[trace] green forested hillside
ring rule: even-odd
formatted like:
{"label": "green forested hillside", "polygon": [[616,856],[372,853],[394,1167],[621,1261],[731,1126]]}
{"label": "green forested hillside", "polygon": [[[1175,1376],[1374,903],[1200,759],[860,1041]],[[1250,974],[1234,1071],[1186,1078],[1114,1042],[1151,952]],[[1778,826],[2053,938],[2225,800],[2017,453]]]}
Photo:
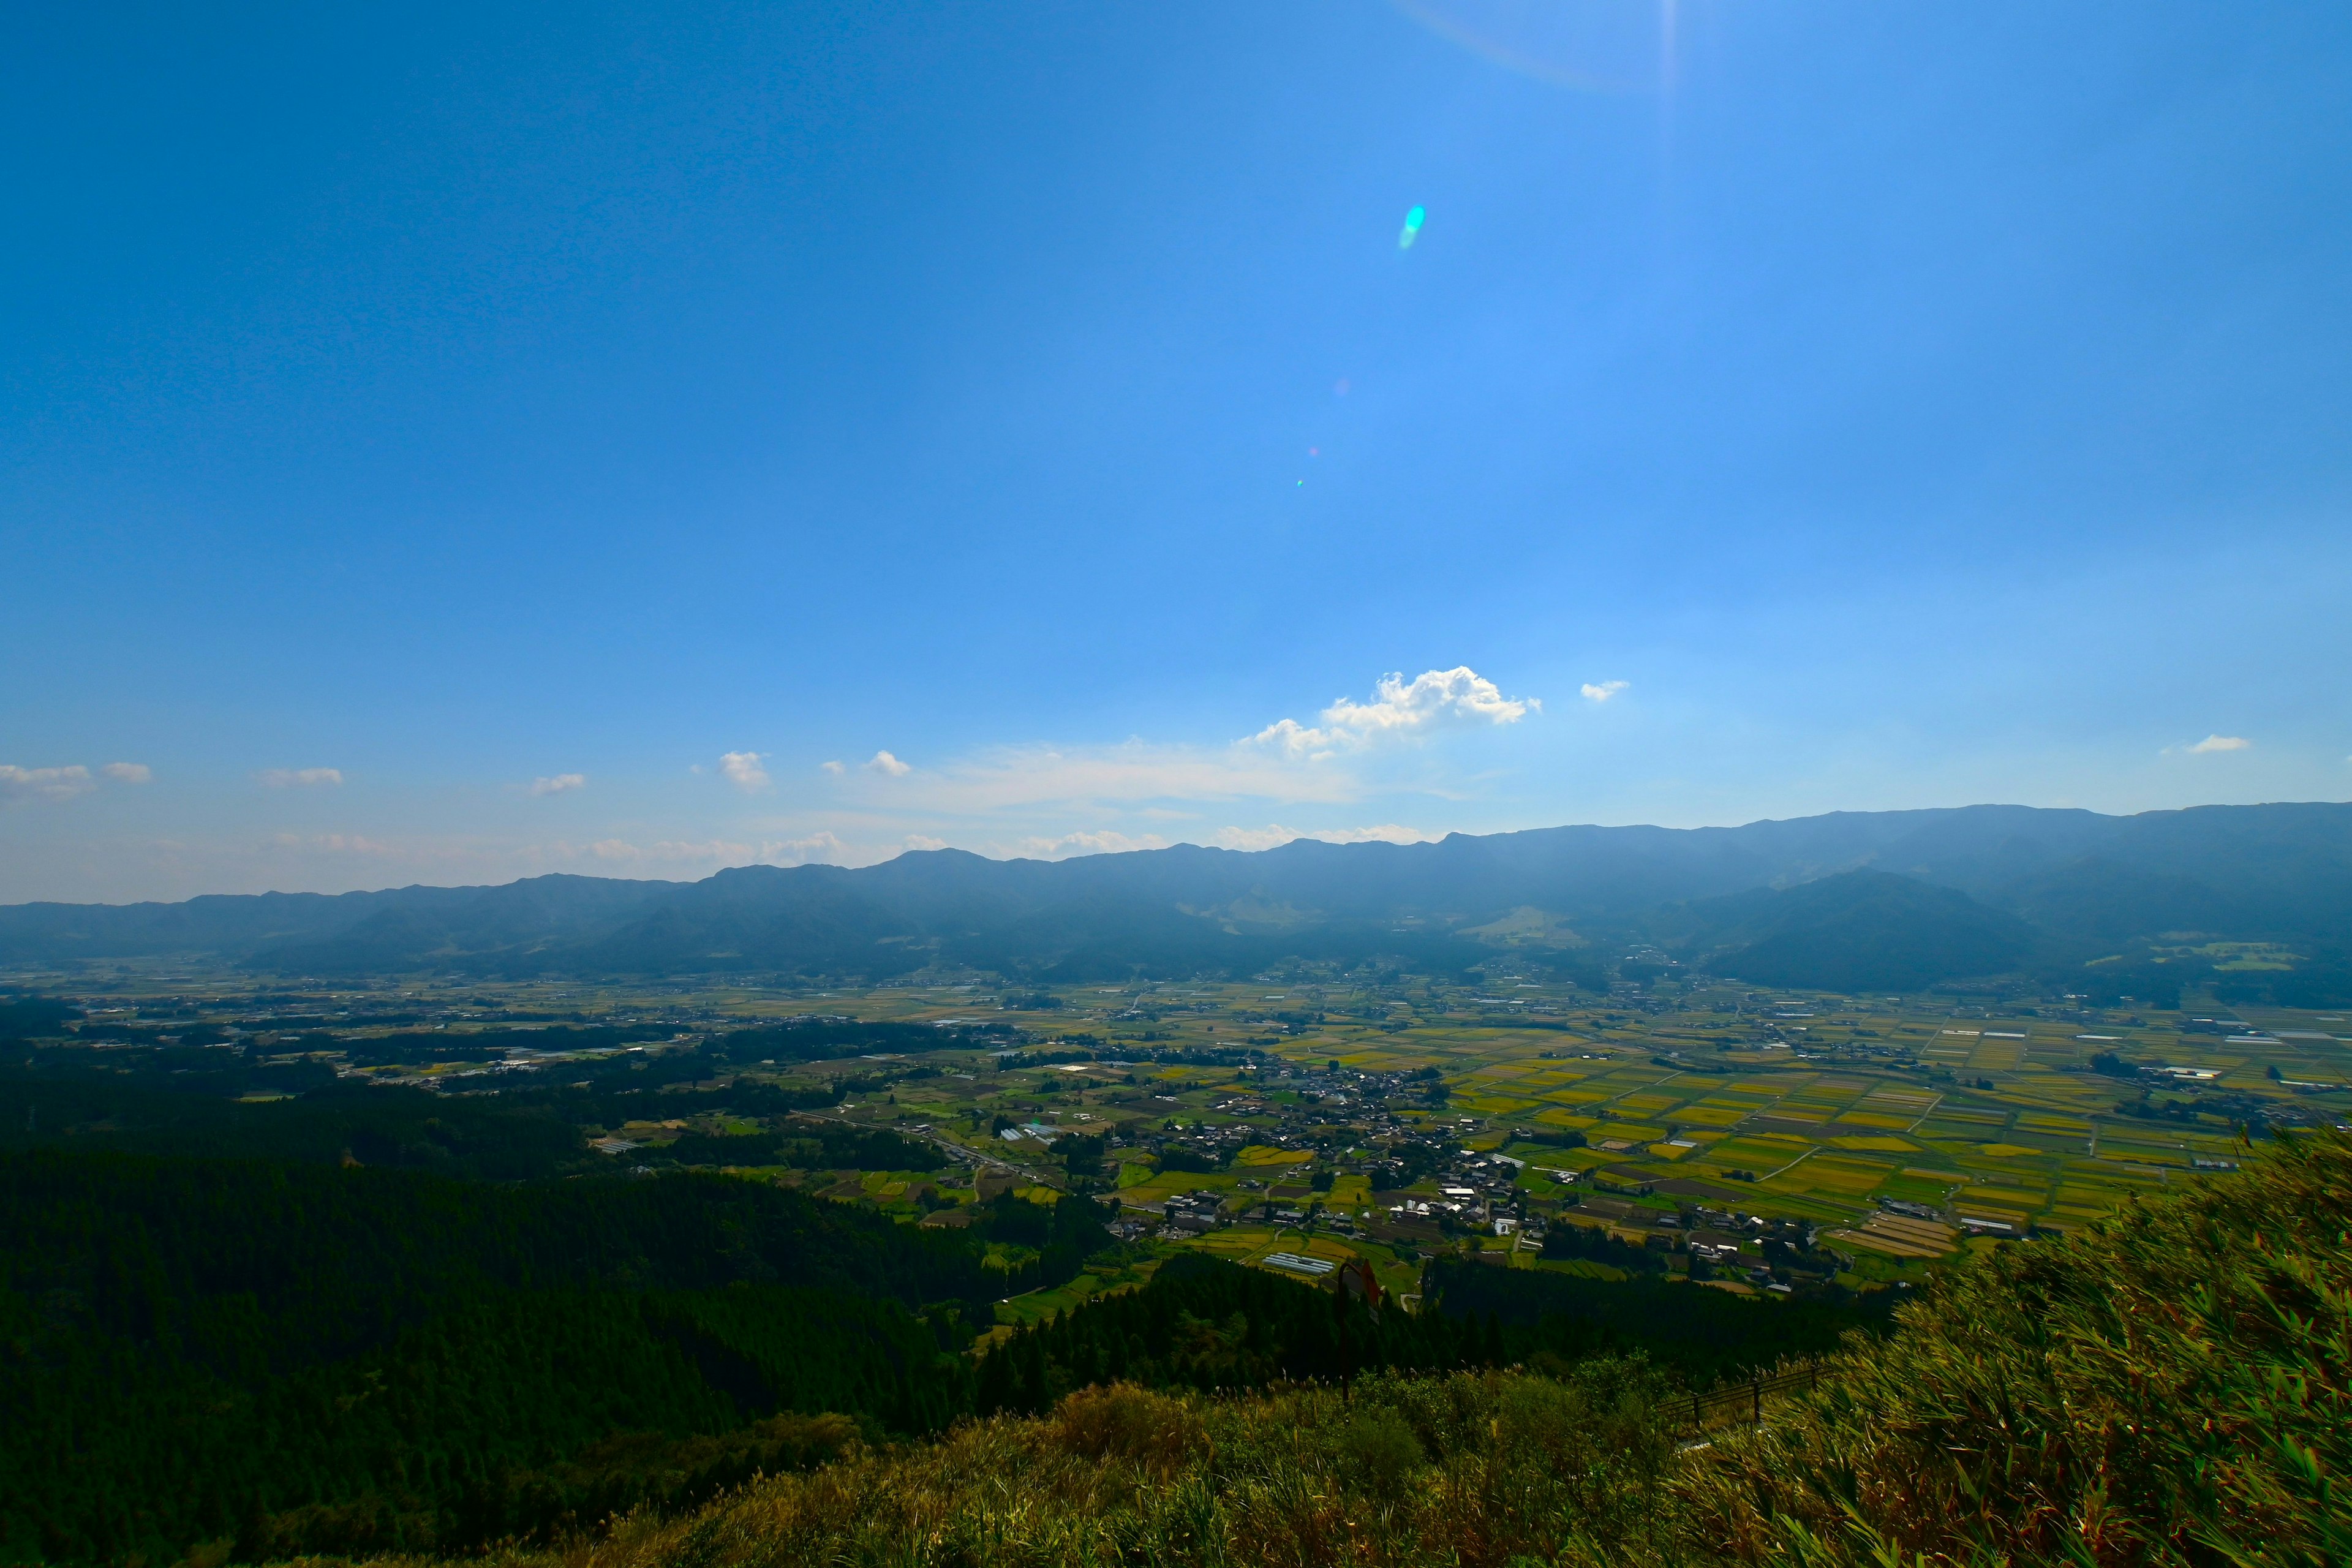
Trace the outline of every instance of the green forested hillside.
{"label": "green forested hillside", "polygon": [[1074,1389],[1124,1380],[1150,1386],[1212,1391],[1252,1390],[1280,1380],[1342,1381],[1382,1368],[1440,1370],[1498,1363],[1504,1350],[1491,1325],[1461,1322],[1442,1314],[1375,1313],[1352,1298],[1198,1254],[1182,1254],[1168,1261],[1143,1289],[1098,1299],[1002,1342],[981,1362],[976,1404],[980,1412],[1042,1412]]}
{"label": "green forested hillside", "polygon": [[[2135,1202],[2113,1220],[2074,1237],[2004,1247],[1965,1261],[1897,1316],[1892,1336],[1853,1340],[1805,1387],[1717,1416],[1697,1442],[1686,1399],[1643,1359],[1597,1358],[1544,1375],[1505,1370],[1416,1376],[1387,1372],[1239,1398],[1118,1385],[1080,1390],[1042,1414],[960,1425],[938,1443],[884,1448],[851,1445],[829,1464],[755,1482],[684,1518],[641,1513],[595,1546],[599,1568],[783,1568],[892,1563],[912,1568],[1224,1568],[1247,1563],[1385,1568],[1687,1568],[1727,1563],[1852,1568],[2067,1563],[2092,1568],[2234,1568],[2352,1561],[2352,1138],[2331,1132],[2273,1152],[2250,1171]],[[513,1568],[557,1568],[583,1560],[578,1551],[519,1554]]]}
{"label": "green forested hillside", "polygon": [[[588,1147],[586,1130],[721,1111],[737,1118],[792,1123],[754,1138],[719,1142],[688,1137],[665,1149],[640,1151],[635,1163],[666,1166],[698,1163],[929,1171],[940,1158],[929,1145],[884,1129],[853,1129],[793,1114],[834,1104],[861,1082],[854,1076],[783,1083],[744,1078],[730,1068],[730,1043],[751,1061],[779,1031],[746,1031],[703,1048],[563,1059],[556,1068],[510,1068],[455,1093],[349,1078],[323,1060],[291,1055],[303,1042],[272,1048],[68,1038],[22,1044],[0,1063],[0,1097],[14,1113],[0,1119],[0,1150],[105,1148],[135,1153],[360,1163],[505,1181],[600,1172],[611,1163]],[[826,1049],[892,1039],[887,1025],[860,1036],[836,1026],[824,1030]],[[375,1041],[316,1037],[317,1048],[363,1058]],[[443,1036],[441,1048],[489,1058],[499,1052],[457,1046]]]}
{"label": "green forested hillside", "polygon": [[[394,1170],[38,1152],[0,1157],[0,1546],[13,1561],[163,1560],[225,1533],[286,1547],[434,1545],[547,1526],[593,1496],[674,1495],[698,1472],[723,1478],[763,1450],[745,1425],[783,1411],[847,1413],[877,1431],[934,1431],[971,1402],[963,1346],[996,1296],[1068,1276],[1105,1238],[1088,1205],[1073,1200],[1050,1210],[1003,1197],[967,1232],[923,1230],[762,1184],[694,1174],[498,1186]],[[594,1445],[633,1432],[654,1443],[604,1460],[593,1485],[562,1468]],[[665,1440],[731,1435],[735,1447],[681,1467]],[[986,1265],[989,1241],[1017,1241],[1037,1256],[1010,1271]]]}
{"label": "green forested hillside", "polygon": [[1508,1270],[1441,1257],[1424,1269],[1424,1298],[1439,1313],[1474,1321],[1497,1321],[1506,1360],[1525,1363],[1549,1357],[1564,1363],[1601,1355],[1639,1353],[1699,1388],[1784,1362],[1831,1354],[1849,1331],[1884,1332],[1895,1291],[1854,1295],[1833,1289],[1790,1301],[1739,1296],[1654,1277],[1636,1277],[1622,1282],[1540,1270]]}
{"label": "green forested hillside", "polygon": [[1424,1268],[1423,1311],[1373,1310],[1353,1297],[1195,1253],[1170,1259],[1142,1289],[1099,1298],[1000,1342],[980,1363],[975,1407],[980,1412],[1041,1413],[1075,1389],[1121,1381],[1156,1388],[1235,1392],[1299,1379],[1339,1383],[1379,1371],[1433,1372],[1530,1363],[1556,1367],[1600,1356],[1638,1354],[1698,1389],[1784,1362],[1833,1352],[1847,1331],[1884,1331],[1891,1295],[1782,1303],[1643,1279],[1621,1283],[1537,1270],[1512,1270],[1440,1257]]}
{"label": "green forested hillside", "polygon": [[[1796,1342],[1746,1322],[1795,1323],[1803,1310],[1655,1285],[1689,1301],[1623,1300],[1606,1332],[1585,1332],[1521,1290],[1490,1300],[1499,1270],[1433,1268],[1433,1311],[1371,1310],[1350,1296],[1190,1253],[1170,1260],[1144,1289],[1100,1298],[1004,1341],[976,1363],[961,1353],[994,1295],[1068,1277],[1106,1240],[1088,1204],[994,1200],[968,1232],[921,1230],[768,1185],[703,1174],[498,1186],[399,1171],[43,1152],[0,1157],[0,1394],[22,1417],[0,1428],[0,1546],[13,1561],[109,1562],[174,1556],[207,1541],[244,1560],[315,1552],[456,1551],[476,1542],[589,1525],[615,1507],[684,1504],[755,1473],[835,1453],[856,1433],[935,1434],[964,1412],[1043,1412],[1073,1390],[1122,1380],[1207,1392],[1494,1365],[1549,1349],[1552,1366],[1602,1348],[1704,1346],[1706,1374],[1767,1358]],[[1688,1321],[1708,1305],[1745,1314],[1746,1336]],[[987,1243],[1013,1243],[1034,1258],[1010,1273],[985,1263]],[[784,1417],[846,1416],[830,1428]]]}
{"label": "green forested hillside", "polygon": [[[1433,1310],[1412,1318],[1203,1258],[1016,1335],[971,1367],[955,1285],[980,1278],[975,1238],[929,1236],[715,1176],[493,1189],[400,1173],[42,1155],[1,1160],[0,1545],[10,1561],[82,1561],[258,1560],[311,1552],[462,1553],[504,1535],[539,1541],[648,1502],[599,1552],[614,1568],[767,1568],[845,1561],[936,1565],[1298,1562],[1468,1565],[2071,1562],[2111,1565],[2339,1562],[2352,1540],[2352,1139],[2332,1131],[2271,1150],[2247,1170],[2142,1200],[2074,1237],[2007,1246],[1961,1262],[1896,1314],[1892,1337],[1852,1336],[1810,1390],[1769,1400],[1761,1426],[1689,1447],[1687,1387],[1642,1354],[1568,1360],[1595,1322],[1617,1349],[1713,1336],[1717,1354],[1806,1351],[1830,1323],[1757,1302],[1780,1334],[1727,1335],[1696,1286],[1591,1283],[1588,1311],[1495,1268],[1432,1269]],[[1013,1215],[1052,1247],[1081,1245],[1055,1213]],[[931,1441],[918,1440],[973,1406],[1003,1413]],[[747,1481],[698,1516],[675,1510]]]}

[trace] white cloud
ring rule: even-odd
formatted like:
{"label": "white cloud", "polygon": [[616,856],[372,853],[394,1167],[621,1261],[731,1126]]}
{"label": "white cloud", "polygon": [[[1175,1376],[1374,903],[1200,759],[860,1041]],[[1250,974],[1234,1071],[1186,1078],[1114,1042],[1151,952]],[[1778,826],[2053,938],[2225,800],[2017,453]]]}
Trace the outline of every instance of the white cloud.
{"label": "white cloud", "polygon": [[[917,825],[937,831],[942,816],[970,820],[972,828],[1003,830],[1003,816],[1039,811],[1098,813],[1118,808],[1162,818],[1197,819],[1196,803],[1257,799],[1282,807],[1351,803],[1382,787],[1365,774],[1387,738],[1422,738],[1441,728],[1510,725],[1538,709],[1536,700],[1507,698],[1492,683],[1465,668],[1383,678],[1371,702],[1340,700],[1323,712],[1318,728],[1286,720],[1224,746],[1164,745],[1134,739],[1119,744],[1066,747],[1044,744],[993,748],[917,770],[887,751],[859,767],[866,805],[877,812],[923,814],[885,822],[892,840]],[[1044,837],[1018,841],[1020,852],[1045,851],[1063,842],[1063,823],[1024,824]],[[987,838],[1011,851],[1015,840]],[[1427,794],[1426,779],[1411,787]]]}
{"label": "white cloud", "polygon": [[1245,743],[1213,749],[1160,746],[1137,741],[1113,746],[1070,748],[1042,746],[998,749],[918,773],[889,788],[891,807],[981,816],[1028,807],[1257,798],[1285,802],[1334,802],[1353,798],[1360,786],[1350,773],[1339,766],[1300,767]]}
{"label": "white cloud", "polygon": [[537,778],[526,792],[532,796],[551,795],[584,787],[587,781],[583,773],[572,773]]}
{"label": "white cloud", "polygon": [[780,841],[762,841],[757,858],[760,863],[782,866],[811,864],[841,864],[851,857],[848,847],[830,830],[822,830],[807,837]]}
{"label": "white cloud", "polygon": [[403,851],[389,844],[360,835],[327,834],[315,837],[310,842],[316,847],[332,852],[353,854],[382,858],[402,855]]}
{"label": "white cloud", "polygon": [[407,850],[365,836],[333,833],[305,836],[286,832],[272,834],[268,842],[271,847],[283,849],[308,849],[340,854],[354,854],[375,858],[444,858],[447,857],[411,848]]}
{"label": "white cloud", "polygon": [[824,762],[819,764],[822,771],[835,776],[841,776],[845,771],[845,765],[841,761],[835,760]]}
{"label": "white cloud", "polygon": [[2191,755],[2241,751],[2250,749],[2252,743],[2250,740],[2241,737],[2210,734],[2205,739],[2185,748]]}
{"label": "white cloud", "polygon": [[1256,852],[1279,847],[1307,836],[1302,831],[1276,825],[1269,825],[1262,828],[1223,827],[1209,837],[1210,847],[1250,852]]}
{"label": "white cloud", "polygon": [[334,768],[315,767],[300,769],[269,769],[261,771],[255,776],[258,782],[269,788],[327,786],[340,786],[345,782],[341,771]]}
{"label": "white cloud", "polygon": [[1399,844],[1430,842],[1442,836],[1392,823],[1366,827],[1302,831],[1273,824],[1261,828],[1224,827],[1211,837],[1212,847],[1247,851],[1269,849],[1304,837],[1336,844],[1382,842]]}
{"label": "white cloud", "polygon": [[1088,855],[1126,852],[1166,847],[1169,841],[1155,834],[1131,836],[1113,830],[1077,831],[1058,837],[1032,837],[1018,841],[1013,852],[1026,858],[1055,860]]}
{"label": "white cloud", "polygon": [[1537,699],[1507,699],[1496,685],[1465,666],[1447,670],[1429,670],[1408,682],[1400,671],[1383,676],[1377,684],[1373,701],[1365,704],[1342,697],[1320,713],[1318,727],[1305,726],[1291,719],[1278,721],[1251,737],[1252,742],[1295,759],[1318,758],[1386,739],[1408,737],[1437,729],[1513,724],[1541,706]]}
{"label": "white cloud", "polygon": [[625,864],[657,864],[710,869],[725,867],[760,864],[793,866],[813,863],[839,863],[850,857],[849,847],[830,830],[822,830],[803,837],[748,843],[717,839],[698,841],[663,840],[642,846],[619,838],[602,839],[589,846],[589,853],[604,861]]}
{"label": "white cloud", "polygon": [[619,862],[688,862],[748,863],[756,854],[753,846],[715,839],[702,842],[662,841],[642,847],[622,839],[609,838],[593,842],[590,850],[597,858]]}
{"label": "white cloud", "polygon": [[762,753],[749,751],[726,752],[719,760],[719,771],[731,782],[747,793],[754,793],[767,788],[771,783],[770,775],[762,765]]}
{"label": "white cloud", "polygon": [[919,834],[908,834],[903,840],[903,847],[908,851],[934,851],[948,847],[947,841],[933,837]]}
{"label": "white cloud", "polygon": [[34,768],[0,764],[0,801],[14,803],[38,801],[59,801],[70,799],[97,786],[88,768],[81,765]]}
{"label": "white cloud", "polygon": [[1597,703],[1604,703],[1629,688],[1628,681],[1618,679],[1596,683],[1585,683],[1580,688],[1580,693],[1586,700]]}
{"label": "white cloud", "polygon": [[80,764],[32,768],[0,763],[0,804],[18,804],[42,801],[58,802],[71,799],[98,788],[100,776],[118,783],[142,784],[152,782],[152,770],[144,764],[115,762],[102,765],[95,775],[88,766]]}

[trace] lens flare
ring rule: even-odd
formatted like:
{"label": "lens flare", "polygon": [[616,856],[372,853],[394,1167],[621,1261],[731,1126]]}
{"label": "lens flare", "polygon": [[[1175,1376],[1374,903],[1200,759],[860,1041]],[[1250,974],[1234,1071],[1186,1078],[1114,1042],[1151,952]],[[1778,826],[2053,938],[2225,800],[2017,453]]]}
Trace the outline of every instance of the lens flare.
{"label": "lens flare", "polygon": [[1424,208],[1419,205],[1414,205],[1408,213],[1398,240],[1399,249],[1410,249],[1414,243],[1425,221]]}

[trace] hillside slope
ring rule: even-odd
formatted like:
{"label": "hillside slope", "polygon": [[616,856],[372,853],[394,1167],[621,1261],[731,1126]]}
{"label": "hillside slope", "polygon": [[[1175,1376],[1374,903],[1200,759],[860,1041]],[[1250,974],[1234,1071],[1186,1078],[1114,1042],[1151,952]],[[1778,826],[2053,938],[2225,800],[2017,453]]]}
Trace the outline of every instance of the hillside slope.
{"label": "hillside slope", "polygon": [[1867,869],[1837,873],[1794,888],[1736,895],[1695,905],[1690,912],[1700,923],[1705,966],[1713,972],[1766,985],[1853,992],[1919,990],[1948,978],[2000,973],[2020,967],[2039,945],[2035,930],[2012,914],[1988,907],[1956,889],[1936,886],[1916,878]]}
{"label": "hillside slope", "polygon": [[1641,1362],[1587,1361],[1549,1378],[1522,1373],[1359,1378],[1351,1388],[1294,1385],[1255,1399],[1168,1396],[1124,1385],[1080,1392],[1045,1416],[967,1423],[937,1445],[858,1452],[806,1474],[767,1479],[682,1519],[638,1515],[598,1544],[515,1556],[516,1568],[762,1568],[883,1561],[913,1568],[1255,1563],[1420,1565],[1789,1563],[1815,1567],[2050,1563],[2125,1565],[2343,1563],[2352,1545],[2352,1139],[2333,1133],[2271,1152],[2252,1171],[2134,1205],[2103,1226],[2070,1239],[2010,1246],[1958,1266],[1926,1300],[1904,1308],[1892,1340],[1859,1342],[1823,1369],[1820,1388],[1768,1408],[1763,1428],[1685,1448],[1685,1399]]}
{"label": "hillside slope", "polygon": [[[1090,1207],[1075,1200],[1048,1209],[1002,1197],[962,1231],[926,1230],[762,1183],[699,1174],[495,1184],[363,1167],[46,1151],[0,1157],[0,1563],[171,1563],[205,1541],[241,1540],[246,1554],[471,1544],[551,1523],[596,1500],[692,1491],[667,1472],[677,1442],[710,1438],[697,1464],[754,1469],[784,1434],[751,1426],[785,1413],[842,1415],[877,1429],[930,1432],[970,1405],[970,1376],[956,1351],[1004,1290],[1067,1279],[1106,1239]],[[989,1267],[988,1243],[1017,1237],[1033,1253],[1022,1273]],[[583,1454],[617,1436],[636,1446],[625,1453]]]}

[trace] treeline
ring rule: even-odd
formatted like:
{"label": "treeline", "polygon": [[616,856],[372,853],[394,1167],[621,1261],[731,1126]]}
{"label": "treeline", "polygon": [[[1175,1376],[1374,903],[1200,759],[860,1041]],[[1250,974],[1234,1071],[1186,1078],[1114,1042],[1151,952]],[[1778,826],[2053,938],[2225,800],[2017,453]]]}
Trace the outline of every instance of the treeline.
{"label": "treeline", "polygon": [[1436,1371],[1519,1363],[1558,1367],[1599,1356],[1639,1352],[1696,1387],[1792,1359],[1828,1354],[1849,1329],[1885,1331],[1896,1293],[1838,1294],[1790,1301],[1761,1300],[1647,1277],[1615,1282],[1543,1270],[1512,1270],[1442,1257],[1424,1266],[1423,1310],[1409,1315],[1391,1304],[1375,1312],[1357,1297],[1191,1252],[1171,1258],[1142,1289],[1096,1299],[999,1342],[981,1361],[975,1403],[978,1411],[1042,1412],[1074,1389],[1119,1381],[1205,1392],[1255,1388],[1279,1380],[1343,1381],[1374,1370]]}
{"label": "treeline", "polygon": [[1017,1043],[1018,1036],[1010,1025],[995,1022],[945,1026],[890,1022],[863,1022],[842,1017],[810,1016],[787,1019],[776,1025],[730,1031],[714,1039],[707,1048],[716,1057],[735,1064],[821,1060],[880,1051],[923,1052],[959,1047],[1001,1048]]}
{"label": "treeline", "polygon": [[238,1558],[462,1550],[509,1536],[543,1537],[639,1502],[680,1506],[777,1462],[772,1435],[749,1426],[783,1413],[845,1413],[877,1431],[934,1432],[968,1405],[969,1374],[948,1317],[927,1324],[897,1304],[831,1290],[742,1284],[703,1291],[480,1290],[464,1293],[385,1346],[357,1356],[273,1375],[241,1374],[173,1353],[166,1345],[58,1335],[17,1310],[5,1327],[37,1365],[0,1376],[15,1415],[0,1444],[8,1475],[0,1484],[0,1547],[13,1560],[115,1562],[138,1552],[169,1561],[202,1541],[230,1541]]}
{"label": "treeline", "polygon": [[663,1148],[638,1151],[632,1159],[687,1165],[782,1165],[803,1169],[931,1172],[946,1162],[935,1146],[885,1128],[858,1126],[803,1117],[782,1130],[729,1135],[688,1132]]}
{"label": "treeline", "polygon": [[2094,964],[2053,965],[2036,973],[2033,980],[2046,994],[2078,994],[2095,1006],[2116,1006],[2127,1003],[2167,1011],[2183,1007],[2185,994],[2202,992],[2227,1005],[2257,1005],[2299,1009],[2330,1009],[2352,1005],[2352,954],[2337,948],[2315,948],[2291,957],[2291,968],[2252,970],[2224,969],[2207,955],[2175,952],[2155,952],[2137,946],[2118,961],[2105,959]]}
{"label": "treeline", "polygon": [[1603,1226],[1580,1226],[1563,1220],[1553,1225],[1546,1231],[1540,1256],[1553,1259],[1578,1259],[1597,1262],[1632,1273],[1661,1273],[1666,1269],[1666,1253],[1622,1240]]}
{"label": "treeline", "polygon": [[244,1555],[453,1548],[512,1533],[543,1532],[618,1500],[684,1501],[773,1458],[773,1442],[745,1426],[780,1413],[848,1413],[878,1433],[933,1431],[971,1406],[972,1383],[961,1350],[997,1297],[1066,1279],[1108,1240],[1097,1207],[1076,1198],[1047,1208],[1005,1195],[981,1208],[968,1230],[925,1230],[766,1184],[710,1175],[491,1185],[395,1171],[266,1162],[182,1161],[37,1152],[0,1156],[0,1554],[12,1561],[170,1561],[198,1542],[236,1538]]}
{"label": "treeline", "polygon": [[1105,1223],[1116,1207],[1070,1194],[1051,1205],[1028,1203],[1008,1193],[974,1208],[975,1224],[968,1233],[1026,1255],[1014,1263],[999,1255],[987,1260],[1000,1298],[1069,1281],[1080,1272],[1086,1259],[1109,1247],[1111,1240]]}
{"label": "treeline", "polygon": [[[878,1088],[881,1075],[800,1084],[740,1078],[729,1062],[706,1050],[623,1054],[463,1079],[459,1089],[436,1090],[347,1079],[316,1059],[277,1060],[252,1047],[23,1045],[0,1064],[0,1150],[63,1146],[194,1157],[259,1157],[331,1163],[344,1161],[504,1181],[591,1172],[609,1163],[587,1147],[585,1131],[717,1111],[763,1121],[836,1103],[843,1092]],[[768,1157],[751,1158],[743,1147],[671,1155],[674,1163],[804,1164],[812,1168],[931,1169],[935,1161],[912,1141],[884,1134],[868,1145],[796,1129]]]}
{"label": "treeline", "polygon": [[1824,1355],[1835,1350],[1848,1329],[1884,1332],[1900,1292],[1830,1292],[1788,1301],[1752,1297],[1641,1275],[1621,1283],[1549,1270],[1507,1269],[1444,1257],[1432,1258],[1423,1270],[1424,1310],[1473,1324],[1498,1320],[1507,1359],[1541,1364],[1639,1352],[1698,1387],[1790,1359]]}
{"label": "treeline", "polygon": [[983,1267],[984,1235],[902,1227],[878,1213],[824,1202],[769,1184],[683,1172],[654,1178],[490,1185],[405,1172],[259,1162],[185,1161],[41,1152],[0,1157],[0,1284],[23,1295],[72,1302],[68,1321],[104,1334],[170,1343],[207,1364],[276,1373],[381,1344],[458,1291],[485,1287],[530,1289],[593,1285],[709,1289],[740,1281],[830,1287],[896,1300],[912,1308],[940,1301],[983,1303],[1003,1293],[1000,1279]]}
{"label": "treeline", "polygon": [[2338,1008],[2352,1005],[2352,954],[2336,952],[2317,953],[2285,971],[2230,971],[2214,973],[2210,991],[2219,1002],[2232,1005],[2254,1004],[2301,1009]]}
{"label": "treeline", "polygon": [[[326,1037],[317,1048],[339,1049],[355,1065],[415,1064],[435,1062],[497,1060],[509,1050],[558,1052],[596,1048],[608,1049],[632,1044],[667,1040],[677,1033],[671,1025],[588,1026],[536,1028],[490,1027],[464,1032],[441,1030],[393,1032],[383,1036],[341,1038]],[[306,1037],[299,1044],[312,1047],[315,1041]]]}
{"label": "treeline", "polygon": [[70,1005],[28,993],[0,993],[0,1043],[60,1034],[69,1021],[79,1018],[81,1010]]}
{"label": "treeline", "polygon": [[1276,1380],[1342,1380],[1380,1369],[1430,1371],[1496,1363],[1505,1353],[1498,1329],[1434,1314],[1408,1314],[1391,1306],[1375,1312],[1359,1298],[1194,1253],[1171,1258],[1142,1289],[1101,1297],[1014,1333],[991,1349],[980,1363],[975,1404],[980,1412],[1040,1413],[1074,1389],[1115,1382],[1207,1392],[1256,1388]]}
{"label": "treeline", "polygon": [[[227,1068],[199,1082],[193,1072],[173,1083],[168,1068],[131,1077],[110,1072],[102,1064],[0,1066],[0,1151],[21,1152],[42,1148],[197,1158],[248,1157],[332,1166],[350,1159],[362,1164],[509,1182],[593,1168],[597,1156],[586,1147],[581,1127],[548,1098],[453,1095],[338,1079],[331,1069],[310,1063],[251,1072]],[[237,1096],[259,1091],[289,1097],[265,1102],[244,1102]]]}

